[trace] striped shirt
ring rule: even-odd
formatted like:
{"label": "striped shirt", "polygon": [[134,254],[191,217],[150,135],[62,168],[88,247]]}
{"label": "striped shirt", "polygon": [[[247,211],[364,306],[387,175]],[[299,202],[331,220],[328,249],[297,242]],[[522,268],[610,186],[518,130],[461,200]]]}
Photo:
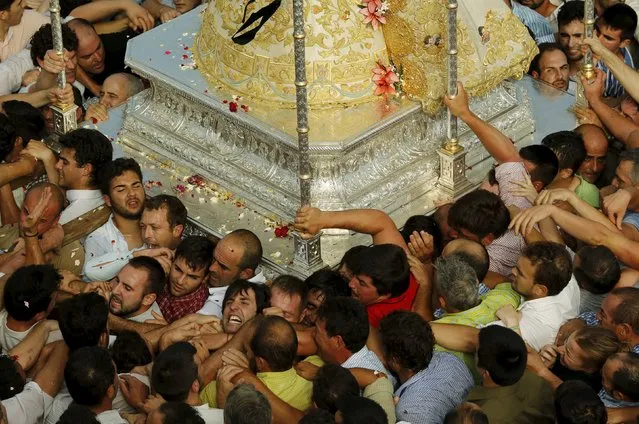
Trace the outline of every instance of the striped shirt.
{"label": "striped shirt", "polygon": [[513,15],[514,14],[521,20],[523,24],[531,30],[535,37],[535,43],[540,44],[546,42],[552,43],[556,41],[553,29],[545,17],[528,7],[523,6],[515,1],[511,1]]}
{"label": "striped shirt", "polygon": [[396,383],[395,379],[389,371],[384,366],[378,357],[373,351],[369,350],[367,346],[365,346],[357,352],[351,355],[346,361],[341,364],[342,367],[347,369],[354,368],[362,368],[381,372],[387,375],[394,387]]}
{"label": "striped shirt", "polygon": [[[619,97],[624,95],[625,91],[621,83],[615,78],[613,74],[603,61],[598,61],[597,68],[602,70],[606,74],[605,87],[603,97]],[[625,64],[629,66],[634,69],[635,68],[634,63],[628,49],[622,48],[624,59]]]}
{"label": "striped shirt", "polygon": [[469,371],[462,361],[449,353],[435,352],[427,368],[420,371],[414,375],[397,389],[394,395],[400,398],[396,406],[397,420],[401,420],[416,424],[439,424],[443,422],[448,411],[455,408],[462,403],[474,385],[473,379]]}

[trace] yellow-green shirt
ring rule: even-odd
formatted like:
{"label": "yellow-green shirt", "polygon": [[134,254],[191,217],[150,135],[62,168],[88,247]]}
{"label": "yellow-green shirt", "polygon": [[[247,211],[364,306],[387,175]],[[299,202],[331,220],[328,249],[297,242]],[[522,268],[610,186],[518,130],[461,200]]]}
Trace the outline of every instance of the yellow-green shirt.
{"label": "yellow-green shirt", "polygon": [[577,197],[583,200],[598,210],[600,207],[600,193],[598,188],[594,185],[585,180],[580,175],[575,176],[579,179],[580,183],[575,190]]}
{"label": "yellow-green shirt", "polygon": [[[510,283],[503,283],[496,286],[482,297],[482,302],[477,306],[468,310],[455,313],[450,313],[433,322],[440,323],[457,324],[475,327],[488,324],[497,320],[495,314],[499,308],[508,305],[512,305],[516,310],[521,302],[521,296],[513,290]],[[476,370],[474,355],[468,353],[451,351],[436,344],[435,349],[438,351],[443,351],[452,353],[464,362],[472,373],[476,383],[481,382],[480,377]]]}
{"label": "yellow-green shirt", "polygon": [[[302,411],[307,409],[311,406],[312,382],[301,377],[297,374],[294,368],[281,372],[269,372],[257,373],[257,377],[278,397],[285,402],[293,407]],[[216,391],[216,381],[211,381],[200,393],[200,400],[206,403],[213,408],[217,408]],[[316,365],[320,364],[310,360]]]}

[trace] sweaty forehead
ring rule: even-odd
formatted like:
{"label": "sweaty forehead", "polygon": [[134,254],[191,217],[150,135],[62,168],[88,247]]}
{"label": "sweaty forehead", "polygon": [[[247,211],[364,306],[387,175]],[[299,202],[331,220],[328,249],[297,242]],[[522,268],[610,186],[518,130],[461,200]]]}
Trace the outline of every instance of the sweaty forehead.
{"label": "sweaty forehead", "polygon": [[168,223],[167,212],[166,208],[159,208],[154,210],[144,209],[141,219],[145,224],[157,224]]}

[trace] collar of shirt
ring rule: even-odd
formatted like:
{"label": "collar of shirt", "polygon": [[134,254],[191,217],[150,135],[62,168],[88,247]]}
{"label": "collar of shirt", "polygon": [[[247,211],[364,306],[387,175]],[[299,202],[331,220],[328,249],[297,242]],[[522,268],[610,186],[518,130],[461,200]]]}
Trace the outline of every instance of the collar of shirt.
{"label": "collar of shirt", "polygon": [[13,35],[13,27],[9,27],[8,31],[5,38],[0,44],[0,48],[5,47],[8,45]]}
{"label": "collar of shirt", "polygon": [[371,352],[366,345],[361,349],[353,354],[345,361],[340,365],[344,368],[352,368],[357,367],[363,363],[361,362],[368,362],[368,356]]}
{"label": "collar of shirt", "polygon": [[99,190],[67,190],[66,195],[67,199],[71,202],[78,200],[93,199],[97,199],[102,197],[102,192]]}

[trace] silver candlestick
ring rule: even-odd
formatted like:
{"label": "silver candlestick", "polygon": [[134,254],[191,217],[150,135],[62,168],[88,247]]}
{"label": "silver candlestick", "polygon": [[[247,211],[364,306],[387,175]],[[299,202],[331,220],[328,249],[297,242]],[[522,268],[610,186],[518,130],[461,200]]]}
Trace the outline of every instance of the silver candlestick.
{"label": "silver candlestick", "polygon": [[[305,0],[293,0],[294,44],[295,72],[296,99],[299,167],[300,198],[302,207],[311,205],[311,193],[310,189],[312,177],[312,173],[309,155],[309,140],[307,82],[306,76],[305,57],[304,1]],[[303,239],[299,233],[293,232],[294,244],[294,254],[293,267],[296,274],[305,277],[317,270],[325,267],[321,255],[321,232],[309,239]]]}
{"label": "silver candlestick", "polygon": [[[465,161],[466,151],[459,143],[458,138],[458,122],[456,117],[448,109],[447,114],[448,119],[447,126],[447,141],[438,151],[440,159],[440,176],[438,182],[441,189],[452,196],[456,196],[468,190],[471,185],[465,175],[466,168]],[[457,64],[457,15],[458,7],[457,0],[448,0],[448,35],[447,39],[448,53],[448,63],[447,68],[448,83],[447,92],[448,96],[453,97],[457,95],[457,83],[458,79]]]}
{"label": "silver candlestick", "polygon": [[[53,112],[53,121],[55,133],[61,135],[73,130],[77,128],[77,106],[74,104],[55,103],[50,106]],[[64,51],[60,13],[59,0],[50,0],[50,15],[52,32],[53,48],[58,56],[63,57]],[[60,89],[64,89],[66,85],[66,72],[63,70],[57,74],[57,85]]]}

